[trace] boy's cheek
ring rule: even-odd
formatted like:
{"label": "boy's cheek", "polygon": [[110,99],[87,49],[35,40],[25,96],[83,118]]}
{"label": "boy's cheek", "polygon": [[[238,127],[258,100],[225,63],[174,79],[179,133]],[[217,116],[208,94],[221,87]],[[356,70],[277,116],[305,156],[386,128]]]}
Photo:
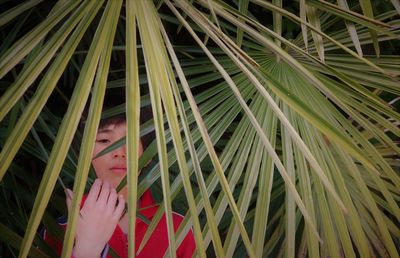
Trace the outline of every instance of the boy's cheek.
{"label": "boy's cheek", "polygon": [[94,149],[93,150],[92,159],[94,159],[101,150],[98,146],[95,145]]}

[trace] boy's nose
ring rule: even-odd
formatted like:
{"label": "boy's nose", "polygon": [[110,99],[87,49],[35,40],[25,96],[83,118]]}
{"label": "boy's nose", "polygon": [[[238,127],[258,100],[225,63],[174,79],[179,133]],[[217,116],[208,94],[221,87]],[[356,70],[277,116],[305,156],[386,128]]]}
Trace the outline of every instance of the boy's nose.
{"label": "boy's nose", "polygon": [[127,158],[126,157],[126,149],[125,145],[123,146],[122,146],[114,150],[113,155],[115,157]]}

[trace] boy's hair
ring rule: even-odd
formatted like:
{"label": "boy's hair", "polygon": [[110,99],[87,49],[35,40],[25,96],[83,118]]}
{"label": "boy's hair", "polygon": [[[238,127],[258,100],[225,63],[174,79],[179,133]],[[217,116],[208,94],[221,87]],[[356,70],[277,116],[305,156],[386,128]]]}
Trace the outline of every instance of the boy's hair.
{"label": "boy's hair", "polygon": [[[104,118],[101,119],[99,124],[99,128],[103,128],[108,125],[113,124],[118,124],[126,121],[126,115],[125,110],[124,112],[119,114]],[[142,124],[146,122],[151,119],[151,111],[149,107],[142,107],[140,110],[140,124]],[[142,145],[144,149],[151,143],[155,136],[153,131],[145,135],[141,136]]]}
{"label": "boy's hair", "polygon": [[[123,90],[119,89],[108,89],[105,96],[102,111],[102,117],[99,124],[99,128],[102,128],[107,125],[112,124],[117,124],[126,121],[125,100],[125,94]],[[150,120],[152,116],[151,106],[145,106],[140,108],[140,125]],[[142,144],[144,149],[151,143],[155,136],[153,131],[141,137]],[[82,116],[82,130],[84,127],[84,125],[87,118],[89,104],[88,102]],[[110,110],[116,111],[110,115]],[[109,114],[106,117],[105,114]]]}
{"label": "boy's hair", "polygon": [[117,115],[110,117],[101,119],[99,125],[99,129],[111,124],[118,124],[126,121],[125,113]]}

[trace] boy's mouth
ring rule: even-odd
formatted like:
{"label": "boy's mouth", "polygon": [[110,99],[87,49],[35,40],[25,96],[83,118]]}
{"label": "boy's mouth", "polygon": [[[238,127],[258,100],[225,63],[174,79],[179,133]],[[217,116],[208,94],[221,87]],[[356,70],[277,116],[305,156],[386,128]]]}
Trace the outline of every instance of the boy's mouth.
{"label": "boy's mouth", "polygon": [[127,169],[126,167],[122,167],[116,166],[117,167],[112,167],[111,170],[113,173],[122,174],[126,173]]}

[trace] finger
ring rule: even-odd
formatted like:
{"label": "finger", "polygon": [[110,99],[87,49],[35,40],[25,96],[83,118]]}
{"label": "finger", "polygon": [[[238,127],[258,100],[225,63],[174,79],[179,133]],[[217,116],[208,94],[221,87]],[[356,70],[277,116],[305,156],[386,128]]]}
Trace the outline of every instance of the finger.
{"label": "finger", "polygon": [[94,203],[98,198],[101,188],[102,184],[102,180],[100,179],[96,179],[93,184],[89,192],[88,196],[86,200],[86,203]]}
{"label": "finger", "polygon": [[107,202],[110,192],[110,186],[109,182],[105,181],[102,186],[101,189],[97,202],[103,206],[104,207],[106,206]]}
{"label": "finger", "polygon": [[110,192],[107,203],[107,208],[111,213],[111,215],[114,211],[117,203],[118,195],[115,189],[111,187]]}
{"label": "finger", "polygon": [[70,213],[71,205],[73,196],[73,192],[70,189],[66,188],[65,190],[66,198],[66,202],[68,213]]}
{"label": "finger", "polygon": [[119,221],[123,214],[125,209],[125,200],[123,196],[124,195],[119,195],[118,200],[118,204],[114,212],[113,218]]}

